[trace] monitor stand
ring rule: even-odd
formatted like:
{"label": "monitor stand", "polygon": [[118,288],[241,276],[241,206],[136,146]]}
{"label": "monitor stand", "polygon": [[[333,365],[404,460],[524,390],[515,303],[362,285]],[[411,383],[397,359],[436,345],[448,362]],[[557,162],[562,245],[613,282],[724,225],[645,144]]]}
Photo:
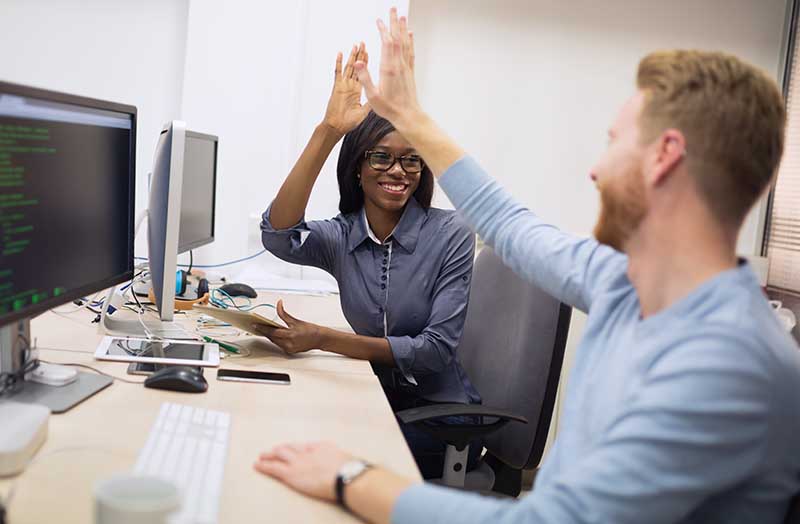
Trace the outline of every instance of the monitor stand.
{"label": "monitor stand", "polygon": [[[54,413],[62,413],[107,387],[113,382],[112,378],[102,375],[84,372],[77,372],[77,378],[68,384],[61,386],[52,386],[25,380],[15,386],[14,390],[4,393],[0,399],[18,402],[44,405]],[[24,363],[25,354],[31,340],[30,319],[25,319],[0,328],[0,373],[15,373],[19,371]]]}
{"label": "monitor stand", "polygon": [[113,318],[107,309],[110,304],[118,287],[110,288],[104,301],[99,326],[100,331],[106,335],[121,337],[148,338],[154,337],[166,339],[196,339],[176,322],[172,321],[145,319],[125,319]]}

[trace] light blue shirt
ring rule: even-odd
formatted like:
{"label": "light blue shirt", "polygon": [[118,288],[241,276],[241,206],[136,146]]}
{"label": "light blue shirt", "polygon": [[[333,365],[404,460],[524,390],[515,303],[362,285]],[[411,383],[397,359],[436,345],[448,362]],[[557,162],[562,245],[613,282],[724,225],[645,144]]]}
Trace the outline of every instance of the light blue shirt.
{"label": "light blue shirt", "polygon": [[773,314],[752,271],[745,265],[720,273],[665,310],[642,320],[637,294],[626,274],[627,257],[591,239],[578,239],[547,224],[515,202],[468,156],[450,167],[439,183],[467,220],[512,269],[565,302],[589,314],[567,389],[557,441],[546,457],[532,493],[520,501],[496,500],[428,485],[417,485],[401,493],[391,518],[394,523],[639,523],[782,523],[791,495],[800,489],[800,351]]}

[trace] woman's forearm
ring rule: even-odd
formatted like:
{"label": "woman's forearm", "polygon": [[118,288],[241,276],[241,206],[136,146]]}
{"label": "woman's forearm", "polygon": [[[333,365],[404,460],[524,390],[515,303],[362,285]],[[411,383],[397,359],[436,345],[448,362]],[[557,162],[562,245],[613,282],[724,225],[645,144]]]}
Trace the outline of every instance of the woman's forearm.
{"label": "woman's forearm", "polygon": [[324,350],[359,359],[387,366],[396,366],[388,339],[380,337],[371,337],[347,333],[329,328],[322,328],[320,348]]}
{"label": "woman's forearm", "polygon": [[284,229],[294,226],[302,219],[314,184],[325,162],[336,143],[342,138],[340,133],[323,123],[316,127],[308,143],[293,168],[284,182],[271,206],[269,219],[274,229]]}

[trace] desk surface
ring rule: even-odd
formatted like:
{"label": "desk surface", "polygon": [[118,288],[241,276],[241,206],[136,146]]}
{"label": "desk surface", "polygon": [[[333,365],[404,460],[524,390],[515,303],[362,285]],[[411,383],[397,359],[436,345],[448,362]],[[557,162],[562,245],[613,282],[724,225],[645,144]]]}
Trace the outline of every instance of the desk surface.
{"label": "desk surface", "polygon": [[[224,359],[220,367],[285,371],[291,375],[291,386],[269,385],[216,381],[216,369],[206,369],[209,391],[198,395],[147,389],[139,385],[118,381],[66,413],[51,416],[48,439],[32,464],[18,477],[0,480],[0,492],[5,496],[14,483],[15,494],[8,509],[11,523],[67,522],[92,522],[93,483],[114,473],[131,469],[162,403],[168,401],[231,412],[232,422],[219,519],[219,523],[265,520],[276,522],[355,522],[353,518],[337,507],[303,498],[282,485],[255,472],[251,466],[258,454],[281,442],[329,440],[359,456],[416,479],[420,476],[379,384],[368,363],[318,351],[289,358],[267,341],[250,337],[235,339],[250,349],[250,356]],[[47,313],[32,322],[32,335],[36,338],[42,359],[54,362],[87,364],[127,380],[140,381],[144,378],[125,374],[127,364],[95,361],[92,355],[101,337],[90,323],[90,312],[83,311],[64,316]],[[286,309],[301,318],[336,328],[345,325],[337,297],[285,296]],[[266,300],[277,298],[267,293]]]}

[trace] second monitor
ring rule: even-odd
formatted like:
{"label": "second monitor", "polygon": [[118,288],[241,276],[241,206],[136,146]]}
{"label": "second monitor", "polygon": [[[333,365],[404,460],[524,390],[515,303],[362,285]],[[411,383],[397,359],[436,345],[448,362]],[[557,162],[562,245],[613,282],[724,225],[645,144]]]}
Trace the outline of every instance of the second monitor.
{"label": "second monitor", "polygon": [[170,322],[173,318],[176,284],[177,255],[214,241],[214,214],[218,137],[187,130],[184,122],[172,121],[163,129],[157,146],[152,177],[148,210],[148,255],[152,286],[160,319]]}
{"label": "second monitor", "polygon": [[148,254],[150,278],[160,321],[126,320],[111,318],[105,309],[102,322],[105,332],[109,334],[136,336],[148,335],[182,338],[183,330],[172,324],[175,303],[177,259],[178,254],[210,243],[214,240],[218,137],[187,130],[184,121],[170,121],[161,131],[156,149],[150,186],[147,214],[148,220]]}
{"label": "second monitor", "polygon": [[211,135],[186,130],[185,135],[184,159],[178,242],[178,254],[212,243],[214,239],[215,213],[215,194],[217,170],[218,137]]}

